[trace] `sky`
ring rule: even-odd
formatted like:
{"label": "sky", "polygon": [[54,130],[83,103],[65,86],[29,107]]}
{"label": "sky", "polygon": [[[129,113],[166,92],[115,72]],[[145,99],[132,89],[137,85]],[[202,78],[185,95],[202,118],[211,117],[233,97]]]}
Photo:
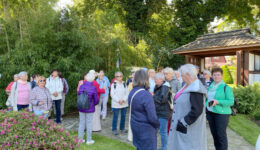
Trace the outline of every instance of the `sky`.
{"label": "sky", "polygon": [[56,5],[56,7],[61,8],[67,7],[65,6],[67,5],[72,5],[73,3],[73,1],[71,0],[59,0],[59,1]]}

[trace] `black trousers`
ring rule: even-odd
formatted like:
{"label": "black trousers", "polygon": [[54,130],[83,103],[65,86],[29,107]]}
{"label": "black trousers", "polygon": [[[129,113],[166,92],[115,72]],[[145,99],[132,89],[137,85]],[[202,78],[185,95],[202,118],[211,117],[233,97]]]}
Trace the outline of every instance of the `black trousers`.
{"label": "black trousers", "polygon": [[228,150],[228,141],[226,131],[228,124],[230,115],[226,115],[213,113],[207,110],[207,119],[209,123],[210,128],[212,136],[213,136],[215,149],[218,150]]}

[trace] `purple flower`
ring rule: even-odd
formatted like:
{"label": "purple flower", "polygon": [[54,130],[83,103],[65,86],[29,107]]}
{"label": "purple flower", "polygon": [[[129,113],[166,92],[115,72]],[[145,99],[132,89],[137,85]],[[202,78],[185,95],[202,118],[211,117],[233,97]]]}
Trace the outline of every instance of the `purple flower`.
{"label": "purple flower", "polygon": [[35,127],[32,127],[31,130],[35,130]]}
{"label": "purple flower", "polygon": [[66,136],[69,136],[69,132],[68,133],[67,131]]}
{"label": "purple flower", "polygon": [[17,139],[18,137],[16,134],[15,138]]}
{"label": "purple flower", "polygon": [[32,126],[35,126],[37,124],[34,122],[33,121]]}

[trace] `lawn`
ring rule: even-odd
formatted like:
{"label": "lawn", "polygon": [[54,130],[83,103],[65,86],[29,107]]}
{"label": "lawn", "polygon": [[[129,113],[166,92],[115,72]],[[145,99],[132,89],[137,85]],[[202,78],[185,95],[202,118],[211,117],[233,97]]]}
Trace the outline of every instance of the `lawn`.
{"label": "lawn", "polygon": [[237,133],[243,137],[247,141],[251,144],[254,145],[256,144],[256,141],[260,133],[260,127],[250,120],[248,116],[239,114],[235,115],[237,116],[232,116],[230,117],[229,128],[230,128]]}
{"label": "lawn", "polygon": [[[95,134],[93,134],[93,137],[92,137],[95,142],[93,145],[86,145],[86,143],[82,143],[80,147],[76,150],[135,150],[135,148],[134,147],[130,145],[113,139],[103,136]],[[72,133],[75,134],[76,136],[76,133]]]}

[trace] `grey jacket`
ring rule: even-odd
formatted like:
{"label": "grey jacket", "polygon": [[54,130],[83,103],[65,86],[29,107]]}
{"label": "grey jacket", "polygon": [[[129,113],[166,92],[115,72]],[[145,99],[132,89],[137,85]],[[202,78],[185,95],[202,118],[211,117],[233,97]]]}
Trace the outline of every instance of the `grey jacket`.
{"label": "grey jacket", "polygon": [[[169,150],[207,150],[206,128],[206,124],[205,105],[206,90],[202,83],[197,79],[185,89],[177,99],[174,104],[174,110],[172,118],[167,148]],[[186,133],[181,130],[186,130]]]}
{"label": "grey jacket", "polygon": [[169,80],[166,81],[169,82],[169,83],[171,87],[172,92],[174,95],[173,96],[180,90],[182,86],[181,85],[180,81],[175,78],[175,76],[173,76],[171,80],[167,81]]}

